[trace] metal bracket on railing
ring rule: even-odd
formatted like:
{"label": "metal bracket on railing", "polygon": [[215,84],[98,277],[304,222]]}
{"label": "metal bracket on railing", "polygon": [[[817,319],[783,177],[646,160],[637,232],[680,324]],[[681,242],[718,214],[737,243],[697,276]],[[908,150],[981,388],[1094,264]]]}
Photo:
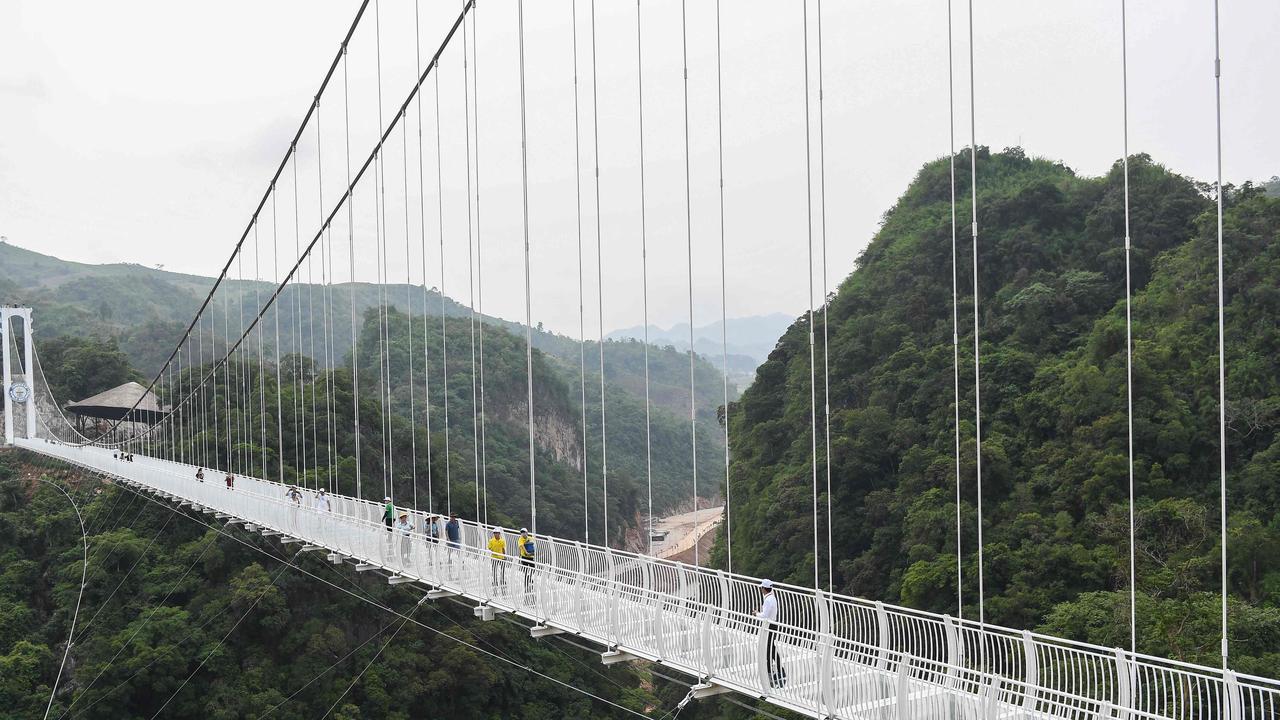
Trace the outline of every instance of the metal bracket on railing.
{"label": "metal bracket on railing", "polygon": [[1024,691],[1023,708],[1029,712],[1034,712],[1037,702],[1039,685],[1038,658],[1034,640],[1029,630],[1024,630],[1022,634],[1024,654]]}

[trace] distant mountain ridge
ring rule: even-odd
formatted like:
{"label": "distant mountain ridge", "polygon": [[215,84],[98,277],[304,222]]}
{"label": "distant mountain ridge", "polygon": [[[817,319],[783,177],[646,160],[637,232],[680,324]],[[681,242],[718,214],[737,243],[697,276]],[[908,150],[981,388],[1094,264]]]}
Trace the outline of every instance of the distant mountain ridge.
{"label": "distant mountain ridge", "polygon": [[[728,319],[727,324],[719,320],[694,328],[694,351],[720,367],[723,353],[727,350],[730,377],[743,386],[748,384],[757,367],[762,364],[775,347],[779,338],[795,320],[793,316],[782,313],[747,316]],[[648,339],[651,344],[662,346],[668,345],[682,351],[689,349],[690,323],[682,322],[667,328],[649,325]],[[643,324],[616,330],[608,334],[609,339],[644,339],[645,331]]]}

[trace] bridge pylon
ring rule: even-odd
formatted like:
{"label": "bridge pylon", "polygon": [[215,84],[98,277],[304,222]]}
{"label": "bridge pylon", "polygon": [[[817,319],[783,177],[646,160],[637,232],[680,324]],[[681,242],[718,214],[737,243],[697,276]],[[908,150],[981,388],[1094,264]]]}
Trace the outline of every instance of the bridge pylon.
{"label": "bridge pylon", "polygon": [[[25,411],[26,438],[34,438],[36,433],[36,419],[34,389],[35,385],[32,328],[32,308],[5,306],[0,308],[0,342],[2,346],[4,421],[5,444],[13,445],[15,437],[15,406],[22,406]],[[11,349],[12,333],[16,318],[22,320],[23,336],[23,361],[20,373],[15,371]]]}

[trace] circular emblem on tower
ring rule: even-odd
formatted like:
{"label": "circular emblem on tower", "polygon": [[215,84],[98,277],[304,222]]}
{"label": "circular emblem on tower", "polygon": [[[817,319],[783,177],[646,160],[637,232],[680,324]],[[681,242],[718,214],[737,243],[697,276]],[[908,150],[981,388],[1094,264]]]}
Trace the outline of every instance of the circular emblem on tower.
{"label": "circular emblem on tower", "polygon": [[31,391],[29,386],[24,382],[18,381],[11,383],[8,391],[11,399],[16,402],[22,404],[26,403],[29,399],[31,395]]}

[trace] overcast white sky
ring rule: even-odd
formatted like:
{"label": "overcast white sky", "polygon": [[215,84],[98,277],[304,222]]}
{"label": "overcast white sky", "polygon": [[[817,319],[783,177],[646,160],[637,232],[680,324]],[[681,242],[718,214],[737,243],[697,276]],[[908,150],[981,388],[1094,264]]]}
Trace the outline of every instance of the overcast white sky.
{"label": "overcast white sky", "polygon": [[[216,273],[247,222],[357,8],[355,0],[229,0],[218,4],[9,0],[0,7],[0,233],[17,245],[85,262],[136,262],[200,274]],[[841,3],[823,5],[828,281],[834,287],[921,164],[948,152],[947,0]],[[724,173],[729,316],[801,311],[808,305],[802,2],[723,2]],[[1121,153],[1120,0],[981,0],[975,7],[977,140],[996,149],[1016,144],[1087,174],[1101,174]],[[526,2],[530,225],[534,320],[575,336],[579,326],[573,100],[574,39],[569,0]],[[1131,148],[1204,180],[1214,174],[1211,0],[1130,0],[1129,7]],[[424,225],[427,283],[440,285],[438,226],[445,227],[445,290],[456,299],[468,298],[468,241],[460,36],[444,55],[440,74],[443,218],[437,215],[434,84],[423,107],[424,183],[419,188],[416,104],[407,145],[393,134],[384,164],[390,279],[422,282]],[[478,164],[484,311],[524,319],[517,42],[514,1],[485,0],[478,11]],[[636,4],[598,0],[596,25],[605,329],[641,323]],[[644,109],[651,322],[668,325],[688,318],[680,5],[679,0],[645,0],[643,7]],[[1222,8],[1224,170],[1229,182],[1280,175],[1280,2],[1236,0]],[[688,2],[690,165],[695,323],[720,318],[714,4]],[[345,182],[343,96],[340,83],[322,100],[319,142],[310,127],[298,154],[299,235],[305,244],[320,218],[317,159],[322,162],[326,213]],[[578,0],[582,216],[588,333],[598,324],[592,139],[590,1]],[[380,0],[383,122],[404,100],[416,75],[413,6],[409,0]],[[350,51],[351,156],[355,167],[370,153],[378,124],[372,2]],[[356,194],[357,277],[377,279],[374,194],[363,183]],[[967,4],[956,0],[957,148],[969,138]],[[434,52],[459,6],[451,2],[420,6],[422,54]],[[277,202],[280,263],[294,258],[292,167]],[[809,3],[814,172],[818,157],[815,4]],[[272,277],[270,212],[259,229],[261,276]],[[333,256],[338,281],[349,279],[345,220]]]}

